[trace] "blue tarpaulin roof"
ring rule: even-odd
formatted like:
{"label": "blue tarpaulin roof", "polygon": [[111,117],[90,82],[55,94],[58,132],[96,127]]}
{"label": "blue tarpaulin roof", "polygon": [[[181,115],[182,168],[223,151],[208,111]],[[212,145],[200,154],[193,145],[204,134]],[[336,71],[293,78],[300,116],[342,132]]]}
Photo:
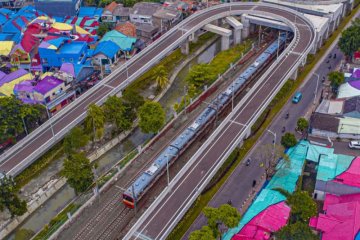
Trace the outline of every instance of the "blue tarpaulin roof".
{"label": "blue tarpaulin roof", "polygon": [[132,50],[133,46],[134,43],[135,45],[136,39],[136,38],[129,37],[115,30],[113,30],[111,31],[106,33],[103,37],[100,42],[107,41],[111,41],[115,43],[119,46],[121,50],[125,51],[129,51]]}
{"label": "blue tarpaulin roof", "polygon": [[95,55],[99,53],[101,53],[108,57],[109,58],[113,58],[120,49],[120,47],[115,43],[109,40],[110,41],[103,41],[98,44],[93,53],[93,55]]}
{"label": "blue tarpaulin roof", "polygon": [[96,16],[100,17],[102,15],[103,9],[104,8],[88,7],[81,7],[79,11],[79,12],[78,16],[81,17],[86,17],[84,16],[92,17],[96,17]]}

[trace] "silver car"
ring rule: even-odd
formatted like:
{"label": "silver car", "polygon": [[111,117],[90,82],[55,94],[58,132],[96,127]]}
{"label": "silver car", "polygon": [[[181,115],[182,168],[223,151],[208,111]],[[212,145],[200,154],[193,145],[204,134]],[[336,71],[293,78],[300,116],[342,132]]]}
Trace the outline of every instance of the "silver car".
{"label": "silver car", "polygon": [[350,141],[349,144],[349,148],[354,149],[360,149],[360,141]]}

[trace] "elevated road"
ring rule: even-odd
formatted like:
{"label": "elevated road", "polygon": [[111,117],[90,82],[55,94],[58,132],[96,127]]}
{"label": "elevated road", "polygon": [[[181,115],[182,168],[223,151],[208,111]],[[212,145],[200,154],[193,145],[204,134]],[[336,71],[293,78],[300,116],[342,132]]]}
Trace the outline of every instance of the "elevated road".
{"label": "elevated road", "polygon": [[[241,140],[245,138],[249,131],[251,126],[290,76],[305,59],[307,54],[313,46],[315,41],[315,32],[311,23],[302,16],[291,10],[268,5],[248,4],[243,4],[238,3],[229,5],[222,5],[215,11],[229,11],[233,14],[249,13],[250,12],[262,15],[270,15],[281,20],[290,26],[295,34],[295,37],[289,46],[271,66],[259,81],[250,91],[244,99],[239,103],[231,114],[227,117],[206,142],[196,153],[188,163],[171,182],[169,187],[164,190],[134,226],[133,226],[124,239],[165,239],[197,197],[235,147],[239,145]],[[201,13],[204,17],[208,14],[212,17],[222,13],[211,12],[211,11]]]}

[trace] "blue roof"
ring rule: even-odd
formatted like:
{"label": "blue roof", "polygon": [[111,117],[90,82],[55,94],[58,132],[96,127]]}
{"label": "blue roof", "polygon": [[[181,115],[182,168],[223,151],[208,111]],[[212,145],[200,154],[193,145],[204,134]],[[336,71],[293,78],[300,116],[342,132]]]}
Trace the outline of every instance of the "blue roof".
{"label": "blue roof", "polygon": [[111,41],[117,44],[120,48],[120,49],[124,51],[128,51],[132,50],[133,46],[133,45],[136,41],[136,38],[129,37],[115,30],[114,30],[107,32],[100,41],[100,42],[107,41]]}
{"label": "blue roof", "polygon": [[100,17],[102,15],[103,9],[104,8],[88,7],[81,7],[79,11],[79,12],[78,16],[81,17],[87,16],[90,17],[97,17],[95,16]]}
{"label": "blue roof", "polygon": [[120,49],[120,48],[118,45],[111,41],[103,41],[98,44],[93,53],[93,55],[95,55],[99,53],[101,53],[108,57],[109,58],[113,58],[117,53]]}
{"label": "blue roof", "polygon": [[65,41],[69,39],[70,38],[64,37],[58,37],[60,38],[55,38],[47,41],[48,43],[53,45],[57,47],[58,49],[64,42]]}
{"label": "blue roof", "polygon": [[53,20],[54,18],[56,22],[64,22],[64,17],[56,16],[52,16]]}
{"label": "blue roof", "polygon": [[0,41],[13,41],[17,43],[21,42],[20,41],[20,33],[0,33]]}
{"label": "blue roof", "polygon": [[84,42],[73,42],[65,44],[60,48],[59,52],[62,54],[73,54],[80,53],[83,49],[84,45],[86,45],[86,43]]}

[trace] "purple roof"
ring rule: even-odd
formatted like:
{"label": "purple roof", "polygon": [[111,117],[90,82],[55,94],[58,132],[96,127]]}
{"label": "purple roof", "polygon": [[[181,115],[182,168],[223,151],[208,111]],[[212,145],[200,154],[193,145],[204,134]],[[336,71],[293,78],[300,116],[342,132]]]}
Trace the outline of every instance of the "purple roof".
{"label": "purple roof", "polygon": [[353,87],[359,90],[360,90],[360,80],[355,80],[357,81],[349,81],[348,83]]}
{"label": "purple roof", "polygon": [[352,77],[356,78],[360,78],[360,69],[357,69],[352,73]]}
{"label": "purple roof", "polygon": [[13,81],[13,80],[18,78],[28,73],[26,70],[22,69],[18,69],[18,70],[11,73],[3,77],[0,81],[0,86],[1,86],[6,83]]}
{"label": "purple roof", "polygon": [[31,84],[35,82],[31,80],[27,80],[15,85],[14,90],[14,92],[23,91],[28,92],[32,92],[34,88],[33,84]]}
{"label": "purple roof", "polygon": [[74,78],[75,76],[75,72],[73,64],[69,63],[63,63],[61,66],[60,71],[66,72],[67,73],[73,76]]}
{"label": "purple roof", "polygon": [[63,83],[64,82],[54,77],[50,76],[46,76],[44,79],[39,82],[38,83],[34,88],[34,90],[42,94],[45,94],[54,88]]}
{"label": "purple roof", "polygon": [[0,80],[5,76],[7,75],[3,72],[1,71],[0,71]]}

